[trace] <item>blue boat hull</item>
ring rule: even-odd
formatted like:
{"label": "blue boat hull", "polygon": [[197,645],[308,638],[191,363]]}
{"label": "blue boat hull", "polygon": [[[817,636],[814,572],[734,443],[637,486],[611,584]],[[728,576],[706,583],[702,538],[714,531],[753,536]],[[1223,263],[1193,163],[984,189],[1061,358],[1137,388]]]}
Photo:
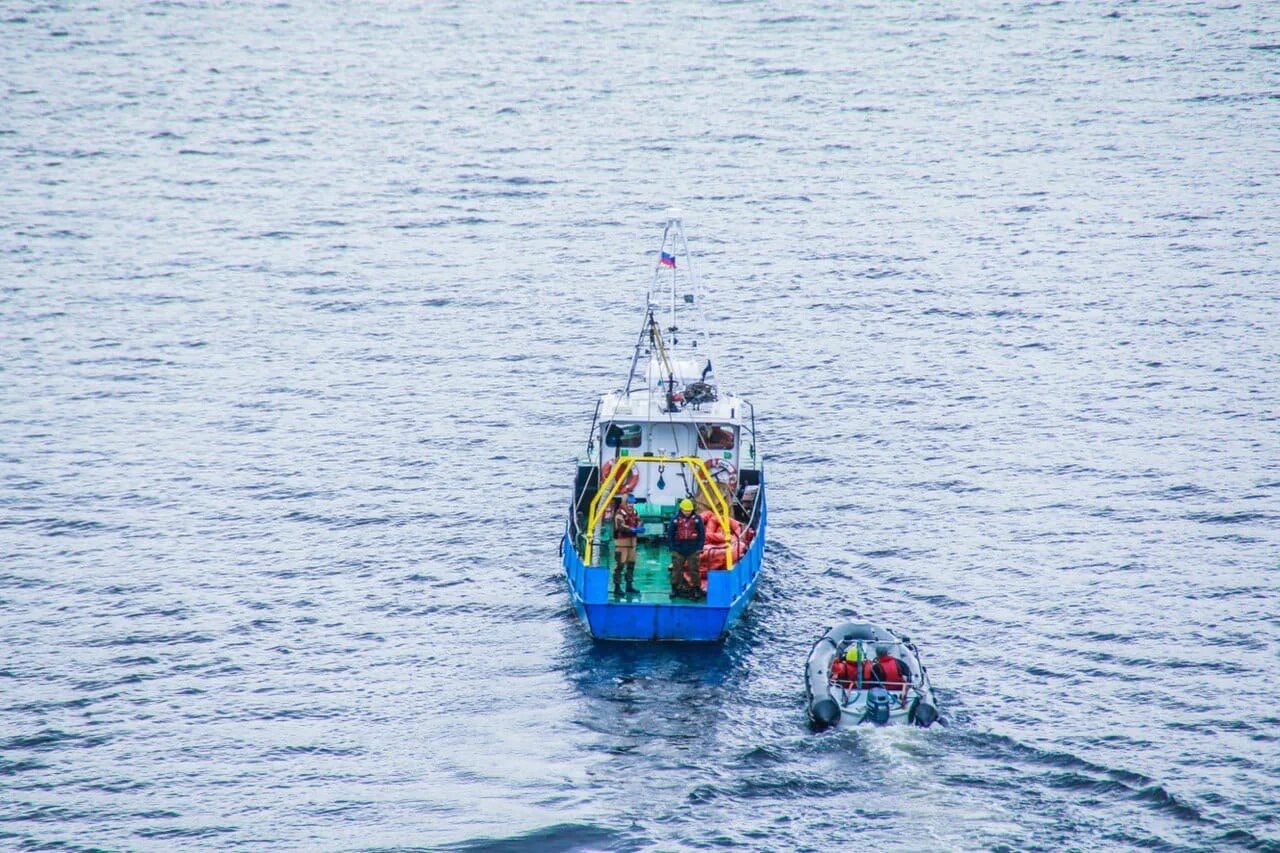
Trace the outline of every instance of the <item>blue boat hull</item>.
{"label": "blue boat hull", "polygon": [[611,601],[609,597],[610,570],[603,566],[585,566],[576,551],[570,534],[571,526],[567,524],[562,542],[563,566],[566,572],[572,605],[591,637],[602,640],[714,642],[723,639],[755,596],[765,548],[767,517],[764,488],[762,483],[758,499],[761,503],[756,533],[751,545],[731,571],[709,571],[706,603],[655,603]]}

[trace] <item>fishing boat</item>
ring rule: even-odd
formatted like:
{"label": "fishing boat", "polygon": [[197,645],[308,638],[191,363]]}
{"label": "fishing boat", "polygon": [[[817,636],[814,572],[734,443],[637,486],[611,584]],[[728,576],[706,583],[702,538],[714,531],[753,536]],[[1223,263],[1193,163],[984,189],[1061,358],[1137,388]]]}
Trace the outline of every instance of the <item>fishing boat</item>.
{"label": "fishing boat", "polygon": [[[624,386],[598,398],[583,456],[579,460],[560,550],[573,606],[590,636],[604,640],[663,641],[717,641],[724,637],[755,596],[764,551],[767,513],[764,468],[752,404],[718,382],[709,350],[710,336],[699,315],[702,293],[679,213],[669,210],[645,305],[644,316]],[[706,532],[695,582],[679,588],[673,579],[670,532],[683,501],[691,503]],[[614,536],[613,513],[625,503],[639,517],[626,587],[616,575],[619,548]]]}
{"label": "fishing boat", "polygon": [[848,622],[828,629],[815,643],[806,661],[805,678],[809,717],[816,729],[864,724],[930,727],[940,716],[932,687],[915,645],[908,636],[900,636],[889,629],[868,623]]}

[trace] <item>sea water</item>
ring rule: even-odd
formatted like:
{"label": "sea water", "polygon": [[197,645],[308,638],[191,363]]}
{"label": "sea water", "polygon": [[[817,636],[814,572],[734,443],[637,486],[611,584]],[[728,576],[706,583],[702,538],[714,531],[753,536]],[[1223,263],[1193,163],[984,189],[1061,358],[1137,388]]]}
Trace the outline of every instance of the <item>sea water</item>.
{"label": "sea water", "polygon": [[[458,849],[1279,850],[1280,512],[1280,250],[1280,18],[1272,3],[687,3],[122,3],[5,3],[0,31],[0,847],[15,849]],[[725,643],[700,647],[594,644],[575,620],[555,551],[596,395],[623,382],[667,205],[684,208],[722,382],[756,403],[769,480],[770,544],[758,600]],[[921,646],[946,719],[930,730],[810,732],[804,715],[803,658],[826,626],[855,616],[902,628]]]}

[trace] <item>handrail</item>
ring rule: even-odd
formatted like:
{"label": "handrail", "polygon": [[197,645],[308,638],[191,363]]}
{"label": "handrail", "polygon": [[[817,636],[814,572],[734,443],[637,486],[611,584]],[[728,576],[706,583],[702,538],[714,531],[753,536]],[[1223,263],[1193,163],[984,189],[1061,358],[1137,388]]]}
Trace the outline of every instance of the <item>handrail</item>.
{"label": "handrail", "polygon": [[713,508],[725,534],[726,543],[725,554],[727,571],[733,568],[732,524],[728,505],[718,486],[712,478],[704,460],[695,456],[684,456],[672,457],[647,455],[636,457],[626,456],[618,458],[617,463],[606,475],[592,500],[588,513],[588,522],[584,558],[586,565],[592,565],[594,536],[603,516],[604,510],[611,502],[637,462],[649,464],[681,464],[693,469],[695,478],[712,497]]}
{"label": "handrail", "polygon": [[589,506],[584,557],[584,563],[588,566],[592,564],[594,534],[602,516],[601,497],[604,496],[603,505],[607,507],[628,475],[633,464],[630,457],[620,457],[616,465],[603,478]]}
{"label": "handrail", "polygon": [[589,432],[589,439],[587,449],[587,457],[589,458],[593,455],[594,449],[594,443],[596,436],[595,429],[603,402],[603,398],[598,398],[596,404]]}
{"label": "handrail", "polygon": [[[694,469],[695,479],[700,480],[700,485],[708,486],[708,491],[719,505],[714,507],[722,527],[726,532],[726,570],[731,570],[733,565],[732,544],[732,531],[728,506],[717,485],[711,477],[704,460],[698,457],[666,457],[643,456],[639,457],[619,457],[619,463],[609,472],[592,502],[589,514],[588,534],[585,553],[586,563],[590,564],[593,551],[594,534],[603,516],[604,509],[601,505],[601,495],[605,495],[604,506],[609,504],[637,461],[658,464],[672,463],[686,465]],[[605,484],[611,484],[606,495]]]}
{"label": "handrail", "polygon": [[[890,695],[898,699],[900,707],[906,708],[908,697],[914,694],[918,696],[923,700],[927,698],[922,688],[918,684],[907,682],[900,690],[890,691],[886,690]],[[842,691],[843,704],[847,704],[851,695],[878,686],[884,686],[879,684],[862,687],[853,687],[844,685],[837,680],[828,678],[829,688],[835,688]]]}

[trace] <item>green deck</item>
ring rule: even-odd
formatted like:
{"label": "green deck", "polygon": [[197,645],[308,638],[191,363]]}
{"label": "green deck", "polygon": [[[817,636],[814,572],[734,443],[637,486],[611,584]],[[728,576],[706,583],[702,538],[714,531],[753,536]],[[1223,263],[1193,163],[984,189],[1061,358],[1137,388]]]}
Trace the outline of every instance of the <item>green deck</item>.
{"label": "green deck", "polygon": [[604,553],[608,555],[607,565],[610,571],[610,600],[666,604],[699,605],[704,602],[682,598],[672,598],[669,572],[671,561],[670,551],[666,544],[664,532],[664,521],[675,515],[675,506],[637,504],[636,508],[646,526],[645,534],[638,541],[634,583],[641,593],[617,598],[612,593],[612,573],[616,564],[612,537],[612,522],[606,521],[601,526],[601,538]]}

